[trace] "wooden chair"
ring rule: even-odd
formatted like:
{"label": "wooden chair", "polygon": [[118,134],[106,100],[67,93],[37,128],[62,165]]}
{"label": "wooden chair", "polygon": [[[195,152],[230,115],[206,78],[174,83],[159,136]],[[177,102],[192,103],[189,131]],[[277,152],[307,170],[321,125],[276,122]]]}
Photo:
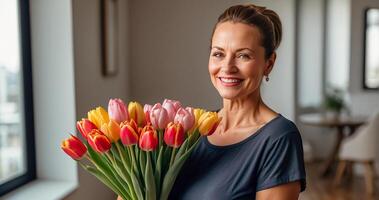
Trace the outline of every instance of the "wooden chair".
{"label": "wooden chair", "polygon": [[374,167],[377,152],[379,152],[377,147],[379,139],[379,112],[366,124],[360,127],[354,135],[349,138],[345,139],[341,145],[341,148],[339,154],[339,161],[335,178],[334,183],[336,186],[340,185],[342,178],[346,171],[346,170],[350,171],[350,178],[352,175],[353,164],[358,163],[363,164],[364,168],[364,174],[366,186],[367,193],[371,195],[375,194],[375,165]]}

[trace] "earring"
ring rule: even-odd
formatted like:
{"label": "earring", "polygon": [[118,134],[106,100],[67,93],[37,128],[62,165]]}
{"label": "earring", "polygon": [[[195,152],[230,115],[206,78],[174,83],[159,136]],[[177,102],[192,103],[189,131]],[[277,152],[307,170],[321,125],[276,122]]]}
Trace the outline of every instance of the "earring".
{"label": "earring", "polygon": [[266,76],[266,82],[270,81],[269,80],[269,76],[267,74]]}

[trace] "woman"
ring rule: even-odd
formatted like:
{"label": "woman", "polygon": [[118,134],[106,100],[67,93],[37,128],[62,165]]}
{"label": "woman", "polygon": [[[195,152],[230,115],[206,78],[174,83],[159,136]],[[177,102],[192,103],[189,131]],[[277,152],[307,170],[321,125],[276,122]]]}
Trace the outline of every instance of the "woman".
{"label": "woman", "polygon": [[260,94],[260,87],[263,79],[269,82],[269,75],[273,68],[276,58],[275,50],[278,48],[282,35],[281,21],[275,12],[266,8],[250,4],[233,6],[224,11],[218,19],[213,32],[211,42],[211,49],[208,68],[212,83],[223,99],[223,107],[218,113],[222,120],[215,133],[210,136],[201,137],[198,144],[183,167],[173,187],[169,199],[176,200],[229,200],[233,199],[282,200],[298,199],[299,193],[305,189],[305,174],[301,136],[295,124],[266,105],[263,101]]}

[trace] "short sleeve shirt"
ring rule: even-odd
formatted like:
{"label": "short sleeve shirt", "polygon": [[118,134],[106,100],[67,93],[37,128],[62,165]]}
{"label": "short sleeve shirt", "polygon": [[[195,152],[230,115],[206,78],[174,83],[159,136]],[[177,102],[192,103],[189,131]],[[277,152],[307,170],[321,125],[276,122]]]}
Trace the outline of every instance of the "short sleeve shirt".
{"label": "short sleeve shirt", "polygon": [[258,191],[295,181],[300,181],[302,192],[306,187],[306,174],[304,164],[302,140],[299,132],[295,124],[280,114],[270,121],[249,137],[237,143],[225,146],[218,146],[210,143],[206,136],[201,136],[199,142],[183,166],[175,182],[169,197],[170,200],[232,200],[255,199],[255,196]]}

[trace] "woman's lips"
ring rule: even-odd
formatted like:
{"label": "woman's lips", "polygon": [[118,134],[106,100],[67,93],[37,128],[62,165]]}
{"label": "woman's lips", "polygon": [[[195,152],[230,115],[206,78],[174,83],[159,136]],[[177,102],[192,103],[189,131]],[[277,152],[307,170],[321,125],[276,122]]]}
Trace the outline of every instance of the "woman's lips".
{"label": "woman's lips", "polygon": [[236,78],[224,77],[218,77],[218,78],[223,86],[230,87],[232,87],[240,85],[243,80],[243,79]]}

